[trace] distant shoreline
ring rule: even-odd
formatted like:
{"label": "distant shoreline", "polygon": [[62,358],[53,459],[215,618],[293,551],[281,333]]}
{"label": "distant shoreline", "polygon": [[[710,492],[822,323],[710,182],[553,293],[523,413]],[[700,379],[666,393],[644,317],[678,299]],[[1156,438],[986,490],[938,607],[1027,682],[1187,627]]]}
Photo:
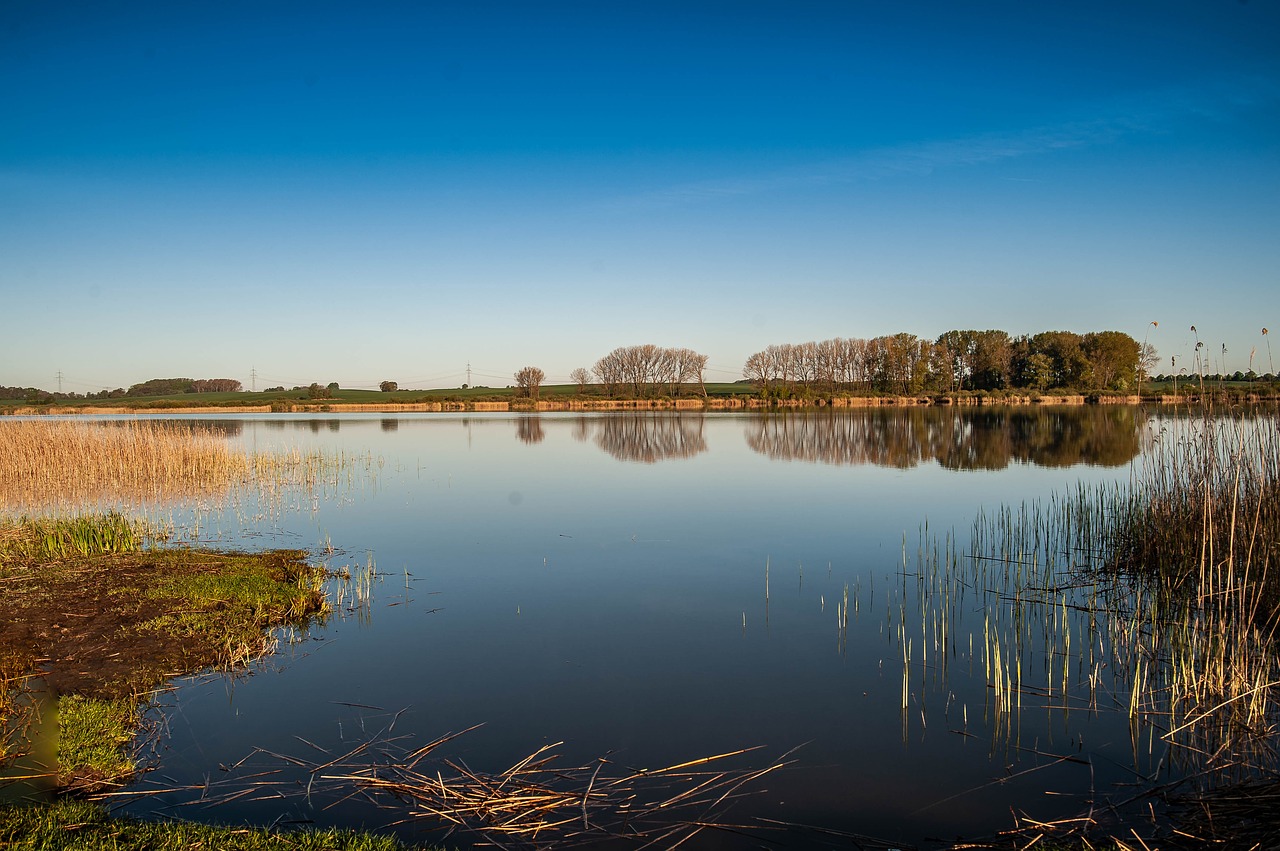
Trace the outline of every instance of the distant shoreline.
{"label": "distant shoreline", "polygon": [[645,411],[752,411],[842,408],[921,407],[1081,406],[1088,405],[1194,405],[1227,402],[1263,403],[1280,401],[1280,396],[1257,394],[1232,395],[1208,393],[1201,395],[1074,394],[1058,395],[989,395],[841,396],[800,399],[769,399],[754,397],[731,397],[635,399],[553,399],[505,401],[442,400],[433,402],[369,403],[316,400],[277,401],[259,405],[196,405],[156,401],[129,405],[22,405],[0,410],[0,414],[18,416],[55,416],[163,413],[222,414],[269,413],[399,413],[421,412],[506,413]]}

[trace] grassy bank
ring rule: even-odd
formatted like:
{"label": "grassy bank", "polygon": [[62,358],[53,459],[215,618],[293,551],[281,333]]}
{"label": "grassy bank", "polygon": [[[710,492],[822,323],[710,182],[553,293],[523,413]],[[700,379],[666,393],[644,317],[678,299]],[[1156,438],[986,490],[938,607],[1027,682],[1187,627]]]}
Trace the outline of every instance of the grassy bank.
{"label": "grassy bank", "polygon": [[[294,550],[249,554],[141,547],[142,532],[122,533],[129,523],[117,516],[9,523],[0,535],[0,587],[5,595],[0,631],[0,769],[22,759],[24,778],[41,773],[54,787],[70,793],[102,793],[129,781],[139,769],[134,760],[135,742],[150,695],[174,677],[203,670],[239,666],[273,649],[270,629],[285,624],[301,629],[326,616],[329,606],[319,587],[325,573]],[[192,849],[395,851],[409,847],[389,837],[349,831],[298,831],[147,821],[111,816],[105,808],[73,796],[46,803],[11,803],[0,807],[0,847],[20,849]],[[41,763],[30,734],[52,718],[56,730],[52,761]]]}
{"label": "grassy bank", "polygon": [[12,756],[22,748],[21,730],[30,722],[22,713],[38,711],[35,702],[23,696],[36,676],[56,707],[59,728],[57,765],[46,767],[62,787],[89,788],[127,780],[134,770],[126,752],[140,718],[146,696],[176,675],[241,665],[272,650],[271,628],[285,624],[301,628],[326,615],[329,605],[321,589],[325,570],[308,564],[300,551],[279,551],[251,554],[140,546],[145,536],[116,515],[11,523],[0,532],[0,588],[4,589],[5,605],[0,617],[0,681],[0,722],[5,730],[3,755]]}
{"label": "grassy bank", "polygon": [[110,849],[114,851],[191,851],[195,849],[219,849],[223,851],[400,851],[408,847],[389,837],[339,830],[280,831],[261,828],[229,827],[178,822],[157,823],[124,817],[112,817],[103,807],[83,801],[63,800],[47,806],[18,806],[0,807],[0,847],[17,851],[56,851],[76,849]]}

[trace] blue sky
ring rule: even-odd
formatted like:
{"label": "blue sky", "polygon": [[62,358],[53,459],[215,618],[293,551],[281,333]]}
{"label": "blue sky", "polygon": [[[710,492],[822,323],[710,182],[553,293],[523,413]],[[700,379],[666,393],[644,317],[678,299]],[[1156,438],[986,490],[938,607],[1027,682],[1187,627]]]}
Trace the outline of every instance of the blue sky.
{"label": "blue sky", "polygon": [[261,387],[335,381],[344,386],[458,386],[471,363],[473,383],[504,387],[522,365],[540,365],[554,382],[623,344],[686,345],[710,356],[709,380],[739,379],[744,358],[772,343],[978,327],[1011,332],[1123,330],[1190,365],[1193,326],[1227,369],[1270,370],[1263,326],[1280,329],[1280,5],[1273,2],[919,2],[551,3],[54,3],[5,0],[0,14],[0,384],[93,391],[160,377],[232,377]]}

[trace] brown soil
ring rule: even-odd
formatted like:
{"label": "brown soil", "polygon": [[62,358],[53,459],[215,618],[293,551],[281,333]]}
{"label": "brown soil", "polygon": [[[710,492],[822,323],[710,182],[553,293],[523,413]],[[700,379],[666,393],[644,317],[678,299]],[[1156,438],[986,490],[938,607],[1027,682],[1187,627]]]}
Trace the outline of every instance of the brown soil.
{"label": "brown soil", "polygon": [[[151,553],[103,556],[30,565],[0,564],[0,674],[39,673],[55,694],[78,693],[100,698],[132,696],[156,687],[174,676],[233,663],[226,635],[206,634],[175,636],[170,633],[139,628],[145,621],[191,607],[181,598],[153,596],[160,580],[182,575],[220,572],[229,558],[219,553],[168,550]],[[291,551],[261,555],[279,562],[274,571],[285,576],[305,568],[301,553]]]}

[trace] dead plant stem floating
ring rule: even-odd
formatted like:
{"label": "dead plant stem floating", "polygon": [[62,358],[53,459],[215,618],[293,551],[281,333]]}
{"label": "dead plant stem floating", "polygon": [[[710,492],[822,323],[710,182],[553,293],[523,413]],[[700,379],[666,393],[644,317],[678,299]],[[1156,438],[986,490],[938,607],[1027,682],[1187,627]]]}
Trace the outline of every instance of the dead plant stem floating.
{"label": "dead plant stem floating", "polygon": [[[231,800],[265,800],[279,798],[300,786],[290,773],[300,767],[307,775],[302,784],[308,798],[341,801],[357,795],[406,813],[407,819],[443,829],[440,841],[447,844],[456,833],[469,834],[473,840],[506,848],[561,848],[620,839],[633,846],[673,848],[704,830],[749,831],[761,837],[794,827],[780,823],[735,824],[724,819],[732,805],[746,795],[762,792],[758,781],[793,762],[791,751],[761,767],[716,769],[720,765],[762,750],[757,746],[690,760],[657,769],[634,769],[603,756],[584,765],[562,765],[555,751],[564,743],[543,746],[496,774],[473,769],[461,761],[442,754],[448,744],[480,726],[445,735],[414,749],[404,737],[393,735],[395,720],[388,728],[337,757],[308,742],[308,746],[325,754],[318,763],[260,749],[230,769],[224,778],[201,786],[200,806],[218,805]],[[108,798],[172,792],[167,786],[150,793],[143,790],[109,793]],[[254,757],[267,757],[266,765]]]}

